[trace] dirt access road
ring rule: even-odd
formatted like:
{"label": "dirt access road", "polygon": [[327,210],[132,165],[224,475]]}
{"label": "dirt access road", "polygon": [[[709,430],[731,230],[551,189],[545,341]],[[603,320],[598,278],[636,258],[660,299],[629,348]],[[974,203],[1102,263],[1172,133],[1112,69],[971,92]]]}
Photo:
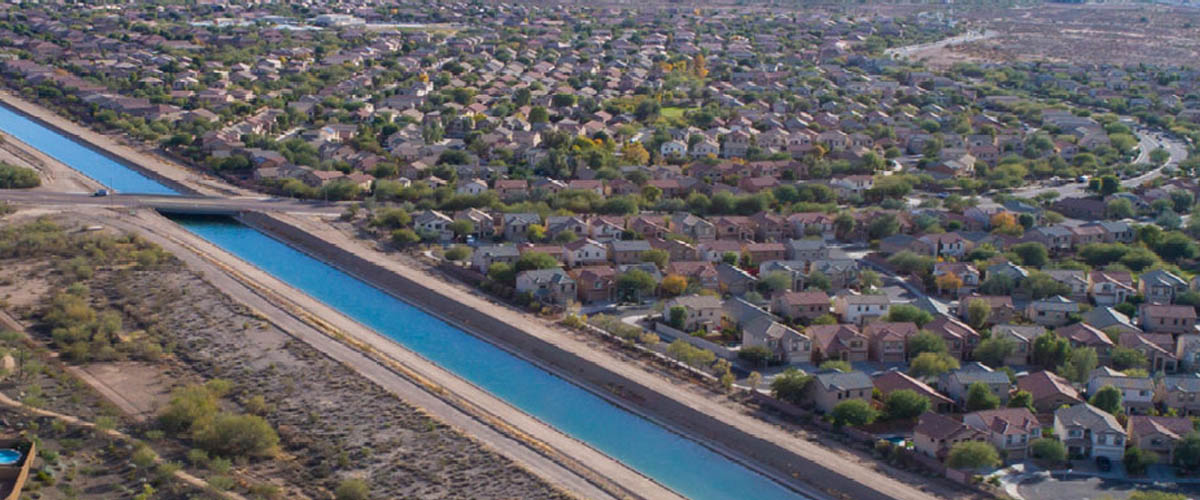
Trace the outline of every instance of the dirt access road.
{"label": "dirt access road", "polygon": [[[91,216],[93,222],[140,234],[174,254],[228,295],[258,312],[278,327],[360,374],[409,403],[426,411],[439,420],[472,437],[559,488],[585,498],[613,500],[617,497],[548,456],[473,415],[467,414],[418,384],[322,331],[236,278],[231,271],[244,278],[252,279],[262,287],[295,299],[295,305],[335,324],[344,332],[357,338],[378,337],[374,343],[393,347],[389,355],[438,383],[447,382],[447,391],[487,408],[506,422],[520,419],[511,414],[515,409],[472,386],[462,387],[463,382],[451,373],[436,374],[440,368],[402,349],[395,343],[378,335],[248,264],[188,232],[164,217],[150,211],[142,211],[133,216],[109,212]],[[568,449],[593,460],[588,465],[646,499],[676,499],[680,497],[619,464],[626,471],[612,470],[613,464],[604,467],[604,461],[612,461],[579,442],[555,443],[555,449]],[[536,434],[539,438],[551,431],[543,429]]]}

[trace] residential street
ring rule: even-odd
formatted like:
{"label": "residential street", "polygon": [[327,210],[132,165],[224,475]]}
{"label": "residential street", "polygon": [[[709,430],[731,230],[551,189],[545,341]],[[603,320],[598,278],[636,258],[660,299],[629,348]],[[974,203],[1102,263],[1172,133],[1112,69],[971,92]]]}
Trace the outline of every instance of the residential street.
{"label": "residential street", "polygon": [[1120,500],[1128,498],[1130,494],[1141,489],[1154,489],[1195,495],[1200,494],[1200,485],[1174,485],[1160,484],[1158,488],[1151,485],[1140,485],[1122,481],[1092,477],[1080,477],[1064,480],[1041,477],[1024,481],[1018,488],[1021,500],[1056,500],[1063,499],[1086,500],[1096,500],[1110,498]]}
{"label": "residential street", "polygon": [[[1170,154],[1169,160],[1159,167],[1138,176],[1122,180],[1121,184],[1127,189],[1133,188],[1160,176],[1164,168],[1175,166],[1187,158],[1188,154],[1186,144],[1179,140],[1168,138],[1146,130],[1136,130],[1140,147],[1139,155],[1133,163],[1140,164],[1150,163],[1149,153],[1160,146]],[[1060,199],[1065,198],[1085,196],[1087,183],[1076,182],[1072,179],[1066,184],[1057,186],[1048,184],[1032,184],[1027,187],[1013,190],[1009,194],[1017,197],[1032,198],[1044,192],[1057,192]],[[980,206],[997,206],[995,202],[987,200]]]}

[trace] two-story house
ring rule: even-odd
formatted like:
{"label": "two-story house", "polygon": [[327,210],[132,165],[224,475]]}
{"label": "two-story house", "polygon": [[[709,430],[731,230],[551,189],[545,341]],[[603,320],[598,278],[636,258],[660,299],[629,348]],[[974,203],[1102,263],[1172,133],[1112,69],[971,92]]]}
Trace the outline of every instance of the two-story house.
{"label": "two-story house", "polygon": [[1079,312],[1079,304],[1065,297],[1059,295],[1038,300],[1031,301],[1028,305],[1026,311],[1026,316],[1035,323],[1045,326],[1061,326],[1069,322],[1071,315]]}
{"label": "two-story house", "polygon": [[1111,352],[1116,343],[1104,332],[1087,323],[1081,322],[1057,328],[1054,332],[1061,337],[1067,339],[1073,349],[1084,347],[1090,347],[1096,351],[1100,364],[1106,364],[1111,358]]}
{"label": "two-story house", "polygon": [[1088,293],[1089,281],[1086,273],[1081,270],[1069,270],[1054,269],[1042,271],[1055,281],[1067,286],[1070,291],[1066,296],[1075,301],[1085,301],[1088,297]]}
{"label": "two-story house", "polygon": [[486,274],[492,265],[499,263],[504,263],[510,265],[514,265],[520,255],[518,248],[511,245],[490,245],[476,248],[471,257],[471,264],[473,268],[481,273]]}
{"label": "two-story house", "polygon": [[781,323],[772,320],[768,315],[764,315],[742,324],[742,338],[743,348],[758,346],[766,347],[773,352],[776,360],[785,363],[805,363],[811,361],[812,356],[813,342],[809,337]]}
{"label": "two-story house", "polygon": [[594,266],[608,263],[608,250],[605,245],[589,238],[582,238],[563,245],[565,256],[569,267]]}
{"label": "two-story house", "polygon": [[1034,408],[1039,412],[1050,412],[1064,405],[1071,405],[1083,402],[1077,390],[1064,378],[1050,371],[1042,370],[1019,377],[1016,385],[1018,389],[1031,393]]}
{"label": "two-story house", "polygon": [[806,328],[805,333],[814,341],[813,360],[816,363],[830,359],[854,362],[867,360],[869,351],[868,340],[854,325],[838,324],[836,325],[813,325]]}
{"label": "two-story house", "polygon": [[918,423],[913,432],[913,446],[919,452],[939,460],[944,460],[949,455],[949,451],[958,443],[970,441],[988,442],[989,434],[984,431],[965,424],[953,418],[935,413],[927,412],[919,417]]}
{"label": "two-story house", "polygon": [[1102,368],[1094,371],[1087,385],[1087,393],[1092,396],[1105,387],[1112,387],[1120,391],[1122,395],[1122,403],[1125,413],[1130,415],[1147,413],[1154,407],[1155,389],[1155,381],[1149,377],[1130,377],[1108,369]]}
{"label": "two-story house", "polygon": [[830,298],[824,291],[806,291],[804,292],[785,292],[777,294],[772,298],[771,307],[772,312],[791,321],[798,321],[807,322],[830,312]]}
{"label": "two-story house", "polygon": [[910,390],[929,400],[931,410],[940,413],[948,413],[953,411],[955,407],[954,402],[924,382],[896,369],[892,369],[875,375],[872,379],[884,402],[892,392],[900,390]]}
{"label": "two-story house", "polygon": [[1163,378],[1158,382],[1155,399],[1168,409],[1174,409],[1182,416],[1200,415],[1200,376],[1193,375],[1168,376]]}
{"label": "two-story house", "polygon": [[664,305],[663,313],[665,319],[664,323],[671,324],[674,312],[678,307],[684,311],[681,325],[674,325],[685,331],[692,331],[703,328],[708,330],[712,330],[719,326],[723,315],[723,302],[720,298],[708,295],[697,295],[680,296],[669,300]]}
{"label": "two-story house", "polygon": [[641,262],[643,255],[652,248],[649,242],[645,240],[613,240],[609,242],[610,258],[617,265],[630,264]]}
{"label": "two-story house", "polygon": [[1185,436],[1194,431],[1192,420],[1186,417],[1154,416],[1137,415],[1129,417],[1126,427],[1129,445],[1157,454],[1166,463],[1174,463],[1176,447]]}
{"label": "two-story house", "polygon": [[1047,333],[1046,329],[1039,325],[1022,325],[1005,324],[992,326],[992,338],[1006,338],[1013,342],[1014,347],[1012,351],[1004,360],[1005,366],[1022,366],[1030,363],[1033,350],[1034,341],[1039,337]]}
{"label": "two-story house", "polygon": [[924,329],[940,336],[944,340],[947,347],[948,354],[956,359],[963,360],[971,353],[980,340],[980,334],[968,325],[953,317],[946,315],[937,315],[933,320],[923,325]]}
{"label": "two-story house", "polygon": [[816,409],[824,414],[833,410],[839,403],[853,399],[857,399],[870,403],[872,395],[873,383],[870,377],[862,372],[857,371],[847,372],[832,371],[816,374],[808,387],[809,393]]}
{"label": "two-story house", "polygon": [[868,356],[870,360],[881,363],[902,363],[907,361],[907,347],[908,339],[917,334],[918,328],[916,324],[911,322],[889,322],[878,321],[867,324],[863,329],[863,333],[869,340]]}
{"label": "two-story house", "polygon": [[846,323],[861,325],[889,314],[890,298],[886,295],[870,295],[840,294],[833,299],[834,312]]}
{"label": "two-story house", "polygon": [[571,273],[576,282],[578,297],[579,302],[586,304],[601,302],[612,302],[616,297],[616,287],[617,273],[611,266],[588,266],[586,267],[578,268]]}
{"label": "two-story house", "polygon": [[1081,403],[1073,406],[1056,410],[1054,414],[1054,425],[1055,435],[1066,445],[1069,457],[1087,459],[1099,457],[1105,457],[1117,463],[1123,459],[1126,443],[1126,432],[1114,416],[1087,403]]}
{"label": "two-story house", "polygon": [[1144,331],[1154,333],[1186,334],[1197,333],[1196,326],[1196,320],[1197,316],[1195,310],[1192,306],[1150,304],[1142,304],[1139,308],[1139,324]]}
{"label": "two-story house", "polygon": [[1006,460],[1017,461],[1024,459],[1028,454],[1028,449],[1030,444],[1041,437],[1041,426],[1035,415],[1026,408],[1003,408],[969,413],[962,418],[964,424],[987,434],[989,442],[1004,453]]}
{"label": "two-story house", "polygon": [[970,386],[976,382],[980,382],[987,386],[993,394],[999,397],[1002,401],[1007,402],[1009,398],[1011,387],[1011,382],[1006,373],[995,370],[978,362],[972,362],[964,365],[959,369],[942,375],[940,379],[942,389],[960,406],[965,404]]}
{"label": "two-story house", "polygon": [[562,269],[554,268],[552,269],[528,270],[518,273],[516,277],[516,290],[521,293],[530,293],[534,299],[544,303],[563,304],[575,299],[577,295],[576,282]]}
{"label": "two-story house", "polygon": [[1145,298],[1148,303],[1159,304],[1169,304],[1173,303],[1177,295],[1188,291],[1188,282],[1179,276],[1162,269],[1155,269],[1142,274],[1138,281],[1138,290]]}
{"label": "two-story house", "polygon": [[1089,286],[1088,293],[1092,300],[1099,306],[1114,306],[1126,301],[1129,297],[1135,295],[1137,292],[1133,285],[1131,273],[1119,271],[1104,271],[1096,270],[1089,273]]}
{"label": "two-story house", "polygon": [[431,235],[441,241],[449,241],[454,237],[454,233],[448,227],[454,222],[452,218],[440,212],[432,210],[426,210],[417,214],[412,217],[413,227],[418,234],[427,235]]}

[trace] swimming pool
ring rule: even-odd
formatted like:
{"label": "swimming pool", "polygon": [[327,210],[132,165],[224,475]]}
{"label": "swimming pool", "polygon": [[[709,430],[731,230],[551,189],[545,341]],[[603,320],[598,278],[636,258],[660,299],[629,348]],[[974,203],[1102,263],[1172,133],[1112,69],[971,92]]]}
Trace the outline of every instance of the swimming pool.
{"label": "swimming pool", "polygon": [[20,451],[13,449],[0,449],[0,465],[11,465],[19,463],[22,458],[22,454]]}

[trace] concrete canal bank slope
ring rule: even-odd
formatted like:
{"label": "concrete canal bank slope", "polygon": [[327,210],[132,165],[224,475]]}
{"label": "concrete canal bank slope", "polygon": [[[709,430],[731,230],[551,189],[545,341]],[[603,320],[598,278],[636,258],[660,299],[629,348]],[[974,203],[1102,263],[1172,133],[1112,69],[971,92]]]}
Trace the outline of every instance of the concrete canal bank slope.
{"label": "concrete canal bank slope", "polygon": [[[722,405],[626,362],[622,362],[518,312],[497,305],[423,271],[400,264],[321,223],[282,215],[246,214],[241,220],[403,299],[573,381],[619,405],[679,431],[721,453],[813,497],[916,500],[934,497],[910,484],[903,483],[849,457],[795,437],[781,429]],[[623,396],[620,400],[602,388],[619,388]]]}

